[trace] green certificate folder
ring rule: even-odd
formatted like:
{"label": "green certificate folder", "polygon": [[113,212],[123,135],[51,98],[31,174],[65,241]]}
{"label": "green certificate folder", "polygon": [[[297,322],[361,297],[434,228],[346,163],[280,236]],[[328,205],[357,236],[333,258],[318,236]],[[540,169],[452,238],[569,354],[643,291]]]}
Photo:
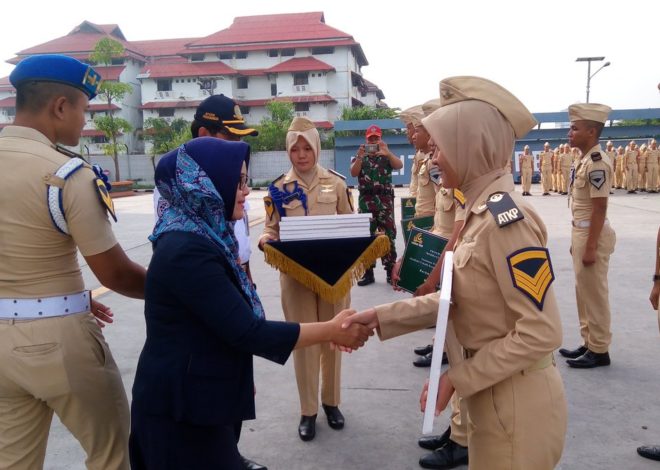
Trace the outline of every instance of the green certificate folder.
{"label": "green certificate folder", "polygon": [[433,227],[434,220],[434,216],[424,216],[426,217],[409,218],[405,218],[401,220],[402,231],[404,235],[404,241],[407,242],[411,229],[415,227],[427,230]]}
{"label": "green certificate folder", "polygon": [[415,214],[416,197],[401,197],[401,207],[402,219],[413,218]]}
{"label": "green certificate folder", "polygon": [[446,238],[434,234],[428,231],[413,226],[410,233],[410,236],[407,242],[400,270],[400,279],[397,285],[402,289],[412,293],[424,282],[436,264],[448,241]]}

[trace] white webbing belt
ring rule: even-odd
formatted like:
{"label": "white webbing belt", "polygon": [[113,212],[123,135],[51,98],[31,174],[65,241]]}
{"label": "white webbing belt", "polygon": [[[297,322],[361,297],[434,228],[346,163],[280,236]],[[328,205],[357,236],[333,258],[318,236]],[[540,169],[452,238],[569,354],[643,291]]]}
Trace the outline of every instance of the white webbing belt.
{"label": "white webbing belt", "polygon": [[35,319],[68,315],[90,311],[90,304],[91,294],[88,290],[83,292],[61,296],[34,298],[0,298],[0,319]]}
{"label": "white webbing belt", "polygon": [[[589,228],[590,226],[590,220],[581,220],[577,221],[573,220],[572,223],[573,227],[580,228]],[[608,219],[605,219],[604,224],[604,225],[608,225],[609,223]]]}

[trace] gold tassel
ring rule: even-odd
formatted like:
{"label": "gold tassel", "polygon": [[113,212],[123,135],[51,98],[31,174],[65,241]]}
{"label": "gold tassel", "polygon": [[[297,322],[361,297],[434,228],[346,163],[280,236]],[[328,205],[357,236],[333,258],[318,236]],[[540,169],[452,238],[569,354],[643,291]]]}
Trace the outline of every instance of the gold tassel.
{"label": "gold tassel", "polygon": [[334,303],[345,297],[355,283],[363,276],[365,271],[379,258],[387,254],[390,250],[390,241],[386,235],[379,235],[360,255],[334,285],[330,285],[318,276],[268,244],[264,244],[265,261],[276,269],[290,276],[317,294],[326,302]]}

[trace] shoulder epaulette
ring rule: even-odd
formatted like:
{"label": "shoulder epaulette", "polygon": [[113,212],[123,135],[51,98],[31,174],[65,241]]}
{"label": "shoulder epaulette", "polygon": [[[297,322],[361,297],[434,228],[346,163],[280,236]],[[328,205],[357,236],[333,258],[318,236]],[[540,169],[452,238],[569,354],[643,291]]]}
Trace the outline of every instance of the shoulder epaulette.
{"label": "shoulder epaulette", "polygon": [[[67,225],[63,202],[63,186],[55,185],[47,183],[47,187],[46,192],[49,212],[52,221],[56,229],[63,234],[69,234],[68,225]],[[72,175],[80,169],[84,167],[85,163],[82,159],[75,157],[59,167],[54,174],[60,181],[68,179]]]}
{"label": "shoulder epaulette", "polygon": [[487,207],[493,216],[497,225],[501,228],[524,219],[524,215],[514,202],[509,193],[503,192],[497,192],[490,195],[486,202]]}
{"label": "shoulder epaulette", "polygon": [[591,158],[593,162],[596,162],[602,160],[602,156],[601,156],[600,152],[592,152],[591,154]]}
{"label": "shoulder epaulette", "polygon": [[328,169],[329,172],[339,177],[344,180],[347,178],[343,175],[332,169]]}
{"label": "shoulder epaulette", "polygon": [[84,162],[84,158],[79,154],[56,144],[54,147],[55,150],[60,153],[70,158],[78,158],[83,160]]}
{"label": "shoulder epaulette", "polygon": [[455,188],[453,191],[453,198],[458,205],[462,208],[464,208],[466,200],[464,195],[459,189]]}
{"label": "shoulder epaulette", "polygon": [[273,180],[271,184],[273,184],[273,185],[278,181],[283,178],[286,174],[287,173],[282,173],[282,174]]}

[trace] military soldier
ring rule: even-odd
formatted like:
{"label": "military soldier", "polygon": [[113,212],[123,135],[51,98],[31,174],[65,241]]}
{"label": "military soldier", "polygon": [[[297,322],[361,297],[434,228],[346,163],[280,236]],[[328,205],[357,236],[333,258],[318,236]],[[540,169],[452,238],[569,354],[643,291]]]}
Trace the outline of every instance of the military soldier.
{"label": "military soldier", "polygon": [[[269,195],[265,199],[266,219],[264,231],[258,243],[261,249],[266,241],[279,239],[279,223],[282,217],[293,217],[313,215],[353,214],[352,198],[342,175],[322,167],[318,163],[321,147],[319,134],[312,122],[305,118],[295,118],[289,128],[286,139],[287,151],[293,167],[269,186]],[[315,424],[319,403],[319,374],[321,374],[321,399],[328,423],[334,429],[343,429],[344,418],[338,407],[340,400],[341,354],[327,343],[294,351],[294,363],[301,407],[301,418],[298,429],[299,436],[304,442],[315,438]],[[287,274],[280,273],[282,308],[287,321],[305,323],[331,320],[339,311],[350,305],[350,293],[333,304],[327,302]]]}
{"label": "military soldier", "polygon": [[561,348],[559,353],[568,358],[568,365],[575,368],[591,368],[610,365],[609,347],[611,340],[607,274],[610,256],[614,249],[616,238],[607,218],[607,206],[613,172],[609,159],[597,143],[611,108],[601,104],[574,104],[569,107],[571,126],[568,134],[571,145],[580,149],[583,157],[575,169],[572,185],[572,224],[571,251],[576,280],[577,307],[583,344],[574,350]]}
{"label": "military soldier", "polygon": [[[377,125],[370,125],[366,132],[366,144],[360,145],[357,154],[353,159],[350,168],[351,175],[358,178],[359,200],[359,213],[372,213],[372,232],[381,231],[385,233],[390,240],[391,249],[389,253],[381,259],[386,272],[387,282],[391,284],[391,277],[392,269],[396,261],[396,251],[395,247],[396,229],[394,218],[394,193],[392,185],[392,171],[402,168],[403,164],[399,158],[390,151],[387,145],[382,139],[382,131]],[[373,267],[366,271],[362,279],[358,283],[359,287],[375,283]],[[374,146],[367,151],[366,145]]]}
{"label": "military soldier", "polygon": [[635,194],[636,192],[638,181],[638,166],[637,159],[639,152],[635,141],[631,141],[624,156],[625,167],[626,187],[629,194]]}
{"label": "military soldier", "polygon": [[533,155],[531,154],[529,146],[525,145],[524,149],[524,153],[519,157],[519,170],[521,175],[522,195],[525,196],[531,196],[531,185],[533,170]]}
{"label": "military soldier", "polygon": [[660,179],[659,175],[660,157],[660,149],[658,149],[656,139],[651,139],[650,146],[647,152],[647,191],[650,193],[657,193],[660,189]]}
{"label": "military soldier", "polygon": [[[453,365],[440,377],[437,404],[425,403],[425,393],[421,398],[422,407],[435,406],[437,412],[445,408],[454,390],[462,396],[469,415],[468,440],[470,470],[553,470],[561,458],[566,430],[567,412],[562,381],[553,360],[553,351],[561,343],[561,324],[556,300],[551,284],[555,277],[546,245],[548,232],[533,207],[515,192],[512,178],[501,169],[514,147],[514,138],[522,138],[536,123],[530,112],[510,93],[492,82],[476,77],[455,77],[441,81],[442,107],[423,120],[439,150],[439,161],[446,187],[465,187],[466,219],[454,248],[452,300],[450,311],[458,339],[465,349],[465,360]],[[439,300],[435,293],[365,310],[348,319],[374,326],[383,340],[425,327],[436,322]]]}
{"label": "military soldier", "polygon": [[0,132],[0,238],[2,242],[0,253],[0,469],[39,469],[43,467],[50,424],[54,412],[81,444],[86,454],[86,466],[90,469],[128,469],[129,408],[120,373],[99,327],[90,312],[102,316],[85,288],[77,256],[78,249],[101,284],[121,294],[135,298],[144,298],[145,268],[129,260],[114,236],[107,215],[114,217],[113,204],[104,181],[82,158],[58,145],[77,146],[85,121],[89,100],[96,96],[101,77],[92,67],[70,57],[53,54],[26,58],[11,72],[10,81],[17,91],[15,123]]}
{"label": "military soldier", "polygon": [[549,141],[544,144],[544,150],[540,154],[540,162],[542,182],[543,194],[545,196],[549,196],[552,185],[552,163],[553,153],[550,147]]}
{"label": "military soldier", "polygon": [[614,185],[615,189],[623,189],[625,185],[624,155],[624,146],[619,146],[616,153],[615,160],[615,168]]}
{"label": "military soldier", "polygon": [[645,143],[640,146],[639,152],[637,157],[638,169],[638,173],[637,190],[639,191],[646,192],[647,178],[647,147]]}

